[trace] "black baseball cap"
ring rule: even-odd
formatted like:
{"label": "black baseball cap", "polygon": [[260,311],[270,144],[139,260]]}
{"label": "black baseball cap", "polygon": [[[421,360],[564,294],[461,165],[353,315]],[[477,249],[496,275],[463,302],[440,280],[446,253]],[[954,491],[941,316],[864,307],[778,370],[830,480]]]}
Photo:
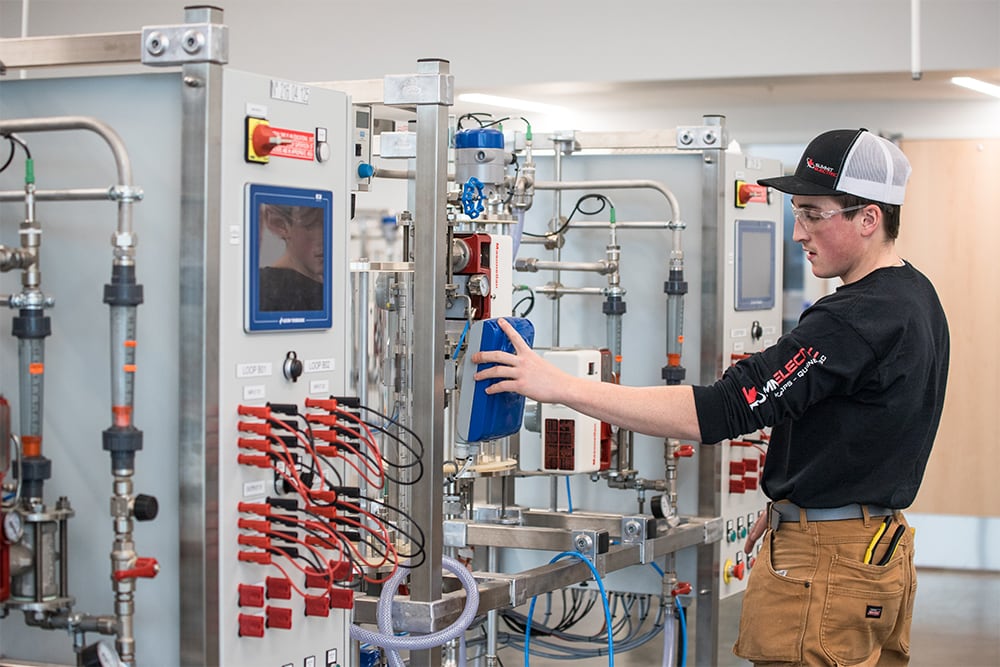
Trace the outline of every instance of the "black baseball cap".
{"label": "black baseball cap", "polygon": [[902,204],[905,196],[905,186],[911,170],[908,160],[895,144],[862,128],[827,131],[813,139],[802,154],[794,175],[762,179],[758,183],[792,195],[823,196],[850,194],[874,201],[890,204]]}

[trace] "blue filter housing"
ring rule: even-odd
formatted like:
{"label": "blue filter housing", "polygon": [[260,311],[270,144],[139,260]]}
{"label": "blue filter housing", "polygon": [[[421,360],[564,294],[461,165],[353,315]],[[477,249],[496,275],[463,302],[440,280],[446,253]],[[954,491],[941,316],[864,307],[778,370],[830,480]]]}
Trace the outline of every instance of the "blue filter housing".
{"label": "blue filter housing", "polygon": [[[467,338],[467,347],[463,363],[458,410],[458,435],[464,442],[477,442],[506,437],[519,431],[522,425],[525,397],[512,392],[505,392],[497,394],[487,394],[485,390],[498,380],[474,380],[474,374],[497,364],[475,364],[471,360],[475,352],[500,350],[514,354],[513,346],[495,319],[487,319],[472,323]],[[529,320],[522,318],[504,317],[529,345],[533,345],[534,327]]]}

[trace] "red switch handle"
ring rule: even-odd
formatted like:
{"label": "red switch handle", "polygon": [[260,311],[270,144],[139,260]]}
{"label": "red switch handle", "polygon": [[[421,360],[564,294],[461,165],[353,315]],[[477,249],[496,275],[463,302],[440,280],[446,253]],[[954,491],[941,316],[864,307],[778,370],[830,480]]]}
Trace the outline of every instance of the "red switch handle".
{"label": "red switch handle", "polygon": [[117,571],[113,573],[113,578],[117,581],[136,578],[154,578],[159,572],[159,565],[156,559],[151,557],[147,558],[137,558],[133,568]]}
{"label": "red switch handle", "polygon": [[689,457],[693,456],[694,452],[694,447],[691,445],[682,445],[677,448],[674,454],[674,458],[685,457]]}
{"label": "red switch handle", "polygon": [[678,582],[677,586],[674,587],[671,591],[671,596],[685,595],[689,594],[693,588],[689,582]]}

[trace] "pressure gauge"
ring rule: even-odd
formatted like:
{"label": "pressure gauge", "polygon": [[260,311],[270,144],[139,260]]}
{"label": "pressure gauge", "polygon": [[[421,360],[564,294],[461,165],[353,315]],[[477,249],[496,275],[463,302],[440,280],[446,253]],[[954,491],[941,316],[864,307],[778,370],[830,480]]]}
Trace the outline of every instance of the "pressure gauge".
{"label": "pressure gauge", "polygon": [[98,659],[100,667],[121,667],[122,665],[120,658],[115,649],[110,645],[102,640],[96,643]]}
{"label": "pressure gauge", "polygon": [[23,523],[21,515],[15,511],[11,511],[3,516],[3,529],[6,539],[11,543],[16,543],[20,541],[23,535]]}
{"label": "pressure gauge", "polygon": [[84,648],[81,653],[80,659],[80,663],[86,667],[122,667],[121,659],[115,649],[109,644],[104,641],[99,641]]}

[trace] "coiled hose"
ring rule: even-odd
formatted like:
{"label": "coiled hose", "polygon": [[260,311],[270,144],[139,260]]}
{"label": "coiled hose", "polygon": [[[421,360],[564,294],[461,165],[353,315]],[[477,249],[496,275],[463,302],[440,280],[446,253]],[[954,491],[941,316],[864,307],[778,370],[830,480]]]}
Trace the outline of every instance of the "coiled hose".
{"label": "coiled hose", "polygon": [[402,581],[410,572],[409,568],[400,567],[397,571],[386,583],[380,595],[377,610],[378,633],[372,632],[355,625],[350,627],[350,635],[353,639],[379,646],[385,649],[390,667],[405,667],[398,650],[424,650],[439,646],[462,635],[475,618],[479,603],[478,587],[472,575],[461,562],[446,556],[442,556],[442,567],[452,573],[460,580],[466,593],[466,601],[464,609],[456,621],[446,628],[426,635],[395,636],[392,624],[392,602]]}

